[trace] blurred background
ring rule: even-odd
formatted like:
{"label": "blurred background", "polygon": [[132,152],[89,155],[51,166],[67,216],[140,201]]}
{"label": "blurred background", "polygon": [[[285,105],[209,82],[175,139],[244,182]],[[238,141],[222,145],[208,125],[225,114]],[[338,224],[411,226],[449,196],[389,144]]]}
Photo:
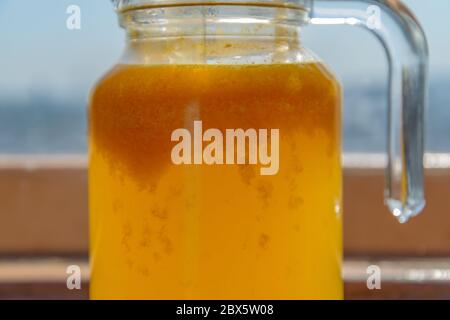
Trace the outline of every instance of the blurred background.
{"label": "blurred background", "polygon": [[[53,153],[86,153],[86,124],[85,109],[90,87],[119,59],[124,43],[124,33],[118,26],[117,19],[109,0],[43,0],[39,1],[21,0],[2,0],[0,6],[0,41],[2,47],[0,57],[0,152],[20,154]],[[346,26],[307,26],[302,33],[304,45],[318,54],[341,79],[345,87],[345,100],[344,119],[345,123],[344,150],[350,152],[384,152],[386,124],[385,117],[387,64],[383,50],[375,38],[363,30]],[[450,110],[447,105],[450,100],[450,38],[444,32],[449,29],[448,15],[450,11],[450,0],[405,0],[406,4],[411,8],[421,22],[427,34],[430,47],[430,88],[427,133],[427,149],[431,152],[450,152],[449,126]],[[70,30],[66,28],[66,9],[74,4],[81,8],[81,30]]]}
{"label": "blurred background", "polygon": [[[0,0],[0,286],[0,298],[41,297],[86,298],[88,277],[87,258],[86,153],[86,107],[90,88],[120,57],[124,44],[124,32],[120,29],[110,0]],[[450,39],[449,0],[404,0],[422,24],[428,37],[430,53],[429,103],[427,113],[427,185],[428,207],[423,216],[404,226],[399,226],[383,206],[383,162],[380,154],[384,153],[386,142],[386,103],[387,63],[383,49],[375,38],[363,30],[346,26],[307,26],[302,33],[303,44],[319,55],[341,79],[344,86],[344,155],[358,155],[357,160],[346,163],[345,212],[346,294],[348,298],[450,298],[450,228],[449,203],[450,177],[450,88]],[[365,285],[366,267],[374,263],[382,265],[386,271],[387,286],[379,292],[369,292]],[[71,264],[80,265],[83,271],[83,289],[76,292],[65,288],[66,267]],[[66,27],[67,7],[77,5],[81,10],[81,29],[70,30]]]}

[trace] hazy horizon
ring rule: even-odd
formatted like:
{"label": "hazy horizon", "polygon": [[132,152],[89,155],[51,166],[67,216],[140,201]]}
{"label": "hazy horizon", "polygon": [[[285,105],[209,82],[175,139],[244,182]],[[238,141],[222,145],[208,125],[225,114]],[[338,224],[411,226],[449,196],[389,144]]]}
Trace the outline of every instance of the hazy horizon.
{"label": "hazy horizon", "polygon": [[[1,0],[0,8],[0,42],[3,46],[0,55],[0,153],[67,152],[85,152],[86,124],[85,110],[88,94],[95,82],[114,65],[121,54],[124,43],[124,32],[118,27],[117,17],[109,0],[13,0]],[[304,46],[310,48],[324,60],[342,81],[345,90],[344,127],[346,150],[383,151],[385,132],[385,117],[386,107],[385,86],[387,78],[387,64],[382,47],[373,36],[363,30],[346,26],[313,26],[302,29],[302,39]],[[427,33],[430,49],[430,104],[427,117],[429,137],[429,149],[450,152],[450,131],[447,127],[450,120],[450,66],[450,37],[442,32],[450,29],[450,22],[447,17],[450,12],[450,1],[430,0],[404,0],[418,17]],[[81,30],[71,31],[66,28],[67,7],[73,3],[81,7]]]}

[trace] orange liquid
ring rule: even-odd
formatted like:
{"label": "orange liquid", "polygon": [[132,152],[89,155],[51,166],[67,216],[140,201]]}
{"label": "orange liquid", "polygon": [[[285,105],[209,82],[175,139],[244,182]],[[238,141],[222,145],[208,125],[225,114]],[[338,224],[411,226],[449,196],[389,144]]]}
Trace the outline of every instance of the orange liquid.
{"label": "orange liquid", "polygon": [[[99,83],[93,94],[90,109],[90,210],[91,298],[184,299],[341,299],[343,295],[341,275],[342,234],[340,140],[340,89],[338,83],[319,63],[247,65],[198,65],[118,66]],[[174,165],[171,160],[172,141],[171,132],[178,128],[192,129],[193,120],[202,120],[204,129],[255,128],[278,128],[280,135],[279,172],[275,175],[263,176],[259,174],[260,165]]]}

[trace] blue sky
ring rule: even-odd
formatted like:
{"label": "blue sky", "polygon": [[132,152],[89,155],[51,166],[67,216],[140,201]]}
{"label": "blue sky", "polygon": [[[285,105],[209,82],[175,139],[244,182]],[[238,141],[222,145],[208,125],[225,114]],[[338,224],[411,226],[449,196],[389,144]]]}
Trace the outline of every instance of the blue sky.
{"label": "blue sky", "polygon": [[[37,92],[53,95],[57,98],[75,98],[81,95],[86,96],[90,88],[95,82],[119,57],[123,46],[123,33],[118,26],[116,16],[109,0],[0,0],[0,95],[16,95],[22,98],[30,97]],[[369,83],[385,76],[386,64],[382,49],[374,38],[364,31],[345,26],[340,27],[308,27],[302,32],[305,46],[311,48],[328,63],[345,82],[350,83],[355,80]],[[450,0],[405,0],[404,2],[415,12],[427,32],[431,50],[431,66],[432,80],[446,75],[450,76],[450,18]],[[71,4],[80,5],[82,12],[82,29],[78,31],[69,31],[66,27],[66,8]]]}

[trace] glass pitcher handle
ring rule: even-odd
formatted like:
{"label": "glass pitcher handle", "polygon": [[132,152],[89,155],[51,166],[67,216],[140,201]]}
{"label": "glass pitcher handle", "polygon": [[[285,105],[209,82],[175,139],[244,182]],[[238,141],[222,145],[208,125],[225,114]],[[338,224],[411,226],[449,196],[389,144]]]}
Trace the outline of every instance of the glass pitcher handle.
{"label": "glass pitcher handle", "polygon": [[389,65],[388,153],[388,161],[386,172],[385,202],[393,214],[402,224],[422,211],[425,205],[423,185],[424,119],[424,109],[426,101],[426,86],[428,66],[428,48],[425,34],[416,19],[399,0],[312,0],[311,9],[310,24],[344,24],[364,27],[372,32],[381,42],[387,54]]}

